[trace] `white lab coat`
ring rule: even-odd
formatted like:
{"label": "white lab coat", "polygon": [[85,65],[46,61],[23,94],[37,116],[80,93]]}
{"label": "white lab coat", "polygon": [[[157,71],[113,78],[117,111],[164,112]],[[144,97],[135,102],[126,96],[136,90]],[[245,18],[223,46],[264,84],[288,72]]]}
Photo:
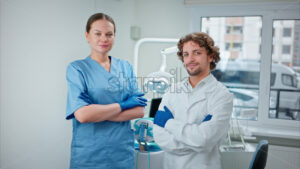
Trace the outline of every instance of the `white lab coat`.
{"label": "white lab coat", "polygon": [[[211,74],[198,83],[195,88],[192,88],[188,80],[179,83],[175,86],[171,87],[170,91],[164,95],[160,105],[159,110],[164,110],[163,107],[167,106],[173,114],[174,119],[168,120],[164,128],[154,125],[154,130],[153,132],[155,141],[164,150],[164,169],[221,169],[221,164],[219,151],[218,147],[226,135],[230,125],[230,120],[233,104],[233,95],[228,91],[226,87],[216,80],[214,76]],[[211,121],[201,122],[208,113],[212,115]]]}

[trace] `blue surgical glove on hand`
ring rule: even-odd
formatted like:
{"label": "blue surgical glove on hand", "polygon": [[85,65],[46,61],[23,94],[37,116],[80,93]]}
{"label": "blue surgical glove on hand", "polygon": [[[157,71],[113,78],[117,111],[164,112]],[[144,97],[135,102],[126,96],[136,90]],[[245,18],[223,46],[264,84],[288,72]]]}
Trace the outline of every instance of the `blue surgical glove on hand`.
{"label": "blue surgical glove on hand", "polygon": [[203,119],[202,123],[203,122],[211,120],[212,116],[211,114],[209,114]]}
{"label": "blue surgical glove on hand", "polygon": [[171,111],[165,106],[164,105],[164,109],[165,111],[158,110],[156,113],[154,120],[154,124],[158,124],[157,125],[164,128],[166,123],[169,119],[174,119],[174,118]]}
{"label": "blue surgical glove on hand", "polygon": [[147,99],[146,99],[143,97],[141,97],[145,95],[142,93],[138,93],[130,97],[124,101],[119,103],[122,111],[133,108],[139,106],[145,107],[147,104]]}

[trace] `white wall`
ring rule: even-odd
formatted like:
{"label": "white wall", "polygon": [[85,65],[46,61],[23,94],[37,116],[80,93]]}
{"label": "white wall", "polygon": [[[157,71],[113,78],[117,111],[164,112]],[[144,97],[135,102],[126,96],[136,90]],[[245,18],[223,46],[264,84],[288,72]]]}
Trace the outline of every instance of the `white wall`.
{"label": "white wall", "polygon": [[[137,25],[141,26],[141,32],[142,38],[154,37],[159,38],[179,38],[188,33],[189,33],[189,25],[190,19],[189,8],[185,6],[183,0],[137,0],[136,6],[138,15],[137,16]],[[143,69],[138,72],[138,76],[146,76],[151,72],[158,71],[160,67],[161,61],[160,50],[164,48],[176,45],[175,43],[165,44],[146,43],[140,47],[139,62],[139,70],[141,66]],[[178,60],[176,54],[167,56],[168,65],[167,70],[177,67],[182,64]],[[149,59],[151,59],[151,64],[148,63]]]}
{"label": "white wall", "polygon": [[68,168],[70,152],[71,128],[71,121],[64,120],[66,97],[67,90],[65,79],[65,70],[68,63],[73,60],[85,57],[89,54],[89,48],[84,37],[84,29],[87,18],[96,11],[102,11],[109,12],[101,9],[107,8],[117,12],[111,12],[116,21],[119,28],[115,48],[112,54],[123,57],[132,53],[128,48],[132,47],[133,43],[129,39],[128,30],[132,20],[132,14],[127,11],[132,11],[131,1],[127,1],[131,5],[127,6],[124,1],[112,1],[108,4],[100,5],[101,1],[97,1],[97,7],[94,6],[96,2],[89,0],[64,0],[48,1],[28,0],[24,1],[20,0],[9,1],[1,0],[1,50],[0,71],[1,93],[0,112],[1,136],[0,169],[6,169],[63,168]]}
{"label": "white wall", "polygon": [[[0,0],[0,94],[0,169],[59,169],[68,168],[69,164],[72,123],[65,120],[65,109],[67,89],[65,78],[65,70],[68,63],[74,60],[86,57],[91,52],[84,37],[84,32],[86,21],[90,15],[96,12],[104,12],[112,16],[116,22],[117,30],[115,45],[110,55],[133,62],[133,49],[135,41],[130,39],[130,26],[135,25],[140,26],[142,31],[142,37],[166,37],[175,38],[186,33],[188,29],[188,20],[187,11],[182,0],[158,0],[152,1],[142,0],[23,0]],[[150,60],[153,55],[141,59],[142,64]],[[161,56],[157,55],[158,61]],[[151,52],[155,50],[148,48]]]}
{"label": "white wall", "polygon": [[88,47],[85,43],[83,31],[86,18],[93,12],[93,5],[92,1],[78,1],[68,0],[62,1],[56,0],[49,1],[27,0],[28,1],[17,0],[9,1],[1,0],[1,45],[0,76],[1,88],[0,112],[1,136],[0,140],[1,146],[1,156],[0,169],[27,168],[67,168],[69,156],[69,149],[71,134],[71,121],[64,121],[64,113],[66,96],[65,69],[68,62],[87,54]]}

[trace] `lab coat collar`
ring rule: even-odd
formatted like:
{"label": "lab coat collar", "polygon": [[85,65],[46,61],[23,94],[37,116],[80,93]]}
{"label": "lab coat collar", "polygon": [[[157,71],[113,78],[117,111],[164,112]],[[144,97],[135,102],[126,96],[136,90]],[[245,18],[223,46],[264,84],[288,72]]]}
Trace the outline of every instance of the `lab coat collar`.
{"label": "lab coat collar", "polygon": [[189,98],[190,102],[188,107],[190,108],[192,106],[198,102],[205,100],[207,95],[204,93],[209,93],[214,91],[215,89],[216,83],[217,81],[213,75],[209,74],[208,76],[203,79],[193,88],[192,87],[188,79],[184,82],[184,87],[185,85],[190,92],[189,96],[186,97]]}
{"label": "lab coat collar", "polygon": [[193,89],[189,81],[189,78],[186,79],[183,84],[184,84],[184,86],[189,90],[187,91],[193,92],[193,91],[202,89],[203,90],[206,92],[212,92],[214,89],[214,87],[213,87],[217,81],[213,75],[211,74],[210,74],[207,76],[199,82],[198,83]]}

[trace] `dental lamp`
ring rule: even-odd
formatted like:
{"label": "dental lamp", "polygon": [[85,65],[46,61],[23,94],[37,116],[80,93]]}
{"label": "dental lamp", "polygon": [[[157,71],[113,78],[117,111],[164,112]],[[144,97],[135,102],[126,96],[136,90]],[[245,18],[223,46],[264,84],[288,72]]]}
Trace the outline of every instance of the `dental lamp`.
{"label": "dental lamp", "polygon": [[[177,47],[175,46],[173,47],[167,48],[162,50],[161,53],[162,58],[161,62],[160,70],[156,72],[150,73],[144,80],[143,88],[145,92],[153,91],[153,92],[161,94],[164,94],[168,88],[171,81],[174,80],[172,75],[169,73],[165,71],[166,67],[166,56],[169,54],[177,52]],[[135,46],[134,57],[134,67],[136,74],[138,70],[138,54],[140,45],[147,42],[156,43],[177,43],[179,39],[174,39],[154,38],[146,38],[139,40]]]}

